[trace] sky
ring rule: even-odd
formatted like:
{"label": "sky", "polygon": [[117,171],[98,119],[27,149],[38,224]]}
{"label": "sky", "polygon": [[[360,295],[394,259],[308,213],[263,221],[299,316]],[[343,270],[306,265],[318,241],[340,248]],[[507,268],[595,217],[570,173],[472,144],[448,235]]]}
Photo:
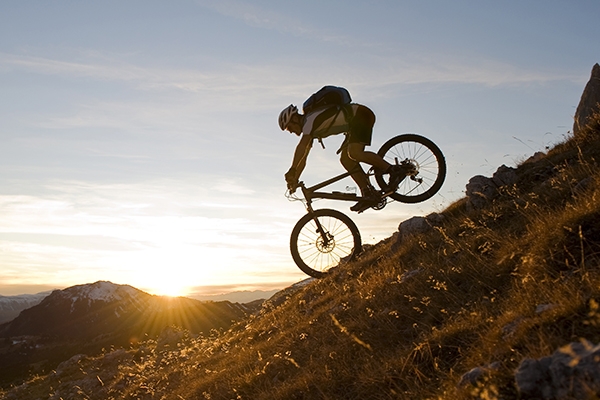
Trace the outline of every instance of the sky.
{"label": "sky", "polygon": [[[390,203],[381,211],[370,210],[359,215],[348,210],[352,203],[321,201],[314,207],[340,209],[357,223],[364,243],[375,243],[393,234],[404,219],[441,210],[464,196],[466,182],[474,175],[490,176],[502,164],[512,166],[568,136],[579,99],[595,63],[600,62],[600,1],[509,0],[505,1],[470,0],[349,0],[292,2],[276,0],[168,0],[41,1],[3,0],[0,4],[0,295],[31,293],[101,280],[131,285],[154,294],[193,295],[282,288],[305,278],[289,255],[289,236],[296,221],[306,212],[301,202],[290,202],[285,196],[284,172],[289,168],[298,137],[278,129],[277,114],[290,103],[301,105],[308,96],[327,84],[347,87],[355,102],[369,106],[378,115],[371,150],[377,150],[388,138],[411,131],[432,139],[444,152],[449,172],[441,191],[430,200],[417,204]],[[302,179],[310,185],[343,172],[335,153],[342,137],[336,136],[313,148]],[[356,190],[349,179],[340,183],[342,189]]]}

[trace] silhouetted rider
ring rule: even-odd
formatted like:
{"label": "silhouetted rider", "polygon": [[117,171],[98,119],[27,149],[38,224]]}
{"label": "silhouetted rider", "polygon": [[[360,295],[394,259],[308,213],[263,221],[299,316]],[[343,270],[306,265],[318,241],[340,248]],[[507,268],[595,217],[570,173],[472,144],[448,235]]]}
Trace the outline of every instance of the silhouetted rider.
{"label": "silhouetted rider", "polygon": [[299,113],[297,107],[293,105],[286,107],[279,115],[279,127],[301,137],[295,150],[291,167],[284,176],[290,190],[294,191],[298,184],[298,180],[305,167],[307,158],[314,140],[337,134],[344,133],[346,137],[340,149],[340,162],[358,185],[364,198],[351,207],[352,211],[360,212],[370,207],[378,204],[381,200],[381,194],[370,184],[367,175],[358,162],[363,162],[371,165],[386,174],[390,174],[390,186],[395,188],[404,175],[400,167],[390,164],[377,154],[370,151],[365,151],[365,147],[371,144],[375,115],[367,106],[352,103],[342,106],[329,106],[318,108],[304,115]]}

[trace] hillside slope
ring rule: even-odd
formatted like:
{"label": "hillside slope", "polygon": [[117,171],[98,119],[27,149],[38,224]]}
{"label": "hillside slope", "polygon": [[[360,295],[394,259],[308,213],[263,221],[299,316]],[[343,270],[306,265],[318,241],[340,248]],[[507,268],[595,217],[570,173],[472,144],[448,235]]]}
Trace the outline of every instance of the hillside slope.
{"label": "hillside slope", "polygon": [[[481,209],[469,209],[464,198],[443,211],[443,223],[428,232],[404,238],[399,244],[390,239],[368,250],[357,261],[340,266],[324,279],[313,281],[297,289],[283,303],[265,305],[261,312],[219,336],[194,336],[182,331],[165,331],[159,340],[144,342],[131,349],[110,351],[101,357],[76,357],[64,363],[53,373],[3,393],[5,399],[70,398],[107,399],[321,399],[529,398],[555,395],[559,392],[535,392],[546,378],[542,375],[529,392],[515,380],[515,371],[525,359],[535,360],[561,349],[565,355],[576,348],[569,343],[585,339],[584,346],[600,342],[600,257],[600,115],[595,116],[588,127],[549,151],[543,158],[518,166],[516,184],[501,187],[497,196]],[[565,371],[576,363],[570,362],[563,365]],[[589,390],[597,391],[590,380]]]}

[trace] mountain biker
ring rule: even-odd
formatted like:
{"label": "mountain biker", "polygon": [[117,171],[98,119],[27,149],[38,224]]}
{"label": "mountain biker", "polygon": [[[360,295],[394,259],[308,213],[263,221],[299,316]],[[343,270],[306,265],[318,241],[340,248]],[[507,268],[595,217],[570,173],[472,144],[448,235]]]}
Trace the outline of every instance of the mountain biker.
{"label": "mountain biker", "polygon": [[373,127],[375,122],[375,115],[367,106],[353,103],[342,106],[324,107],[316,109],[304,115],[299,113],[297,107],[292,104],[284,109],[279,116],[279,125],[282,130],[286,130],[299,136],[300,140],[295,150],[291,167],[285,175],[289,191],[294,191],[298,184],[298,180],[305,167],[307,158],[314,140],[335,134],[344,133],[346,137],[338,153],[342,152],[339,160],[359,187],[363,198],[349,209],[360,213],[370,207],[377,205],[381,200],[381,194],[371,185],[367,176],[359,163],[363,162],[371,165],[385,174],[390,174],[390,186],[394,187],[401,181],[404,175],[400,166],[390,164],[377,154],[370,151],[365,151],[365,147],[371,144]]}

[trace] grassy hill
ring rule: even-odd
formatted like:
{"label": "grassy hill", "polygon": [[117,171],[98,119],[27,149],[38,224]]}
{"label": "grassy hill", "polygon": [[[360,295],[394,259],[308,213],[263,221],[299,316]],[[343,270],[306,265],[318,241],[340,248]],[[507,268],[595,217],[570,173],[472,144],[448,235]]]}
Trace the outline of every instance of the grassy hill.
{"label": "grassy hill", "polygon": [[[325,278],[312,282],[294,291],[281,304],[267,303],[260,313],[225,332],[199,338],[175,329],[164,332],[158,340],[144,342],[129,350],[109,350],[100,358],[76,357],[62,364],[53,374],[33,378],[29,383],[1,394],[7,399],[68,398],[107,399],[331,399],[519,398],[514,372],[525,358],[539,359],[572,342],[600,343],[600,115],[595,116],[588,127],[549,151],[543,158],[518,165],[516,184],[502,187],[499,195],[483,209],[470,210],[464,198],[443,211],[444,223],[429,232],[408,237],[396,246],[391,239],[369,249],[355,262],[342,265]],[[462,377],[475,367],[481,367],[471,380]]]}

